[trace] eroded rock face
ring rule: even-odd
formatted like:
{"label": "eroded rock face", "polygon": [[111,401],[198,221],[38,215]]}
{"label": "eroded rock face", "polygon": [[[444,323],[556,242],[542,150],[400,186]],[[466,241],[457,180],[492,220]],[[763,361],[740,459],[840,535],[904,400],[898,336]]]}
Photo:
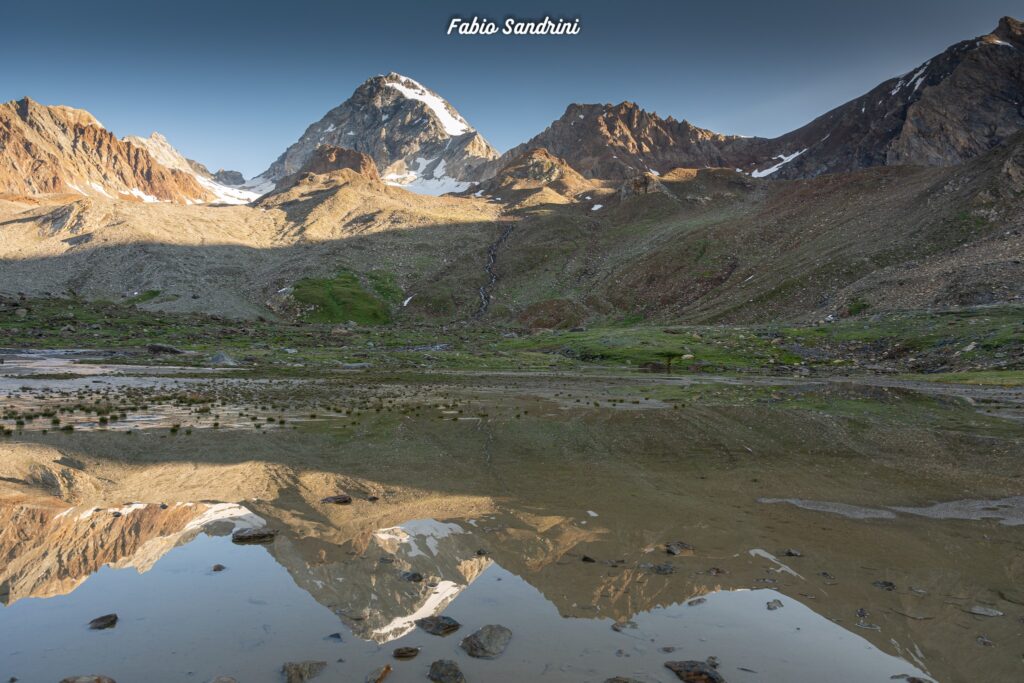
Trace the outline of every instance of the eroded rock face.
{"label": "eroded rock face", "polygon": [[0,192],[28,195],[55,193],[73,193],[138,201],[168,201],[180,203],[213,200],[213,195],[201,186],[191,173],[167,167],[157,161],[147,149],[116,137],[86,111],[67,107],[42,105],[28,98],[0,104]]}
{"label": "eroded rock face", "polygon": [[[370,157],[386,180],[401,184],[433,180],[466,183],[479,180],[489,167],[487,163],[498,157],[497,152],[440,96],[413,80],[395,73],[371,78],[358,87],[351,97],[308,128],[298,141],[289,147],[256,181],[277,183],[283,179],[302,170],[322,145],[362,152]],[[451,190],[465,189],[452,186]]]}

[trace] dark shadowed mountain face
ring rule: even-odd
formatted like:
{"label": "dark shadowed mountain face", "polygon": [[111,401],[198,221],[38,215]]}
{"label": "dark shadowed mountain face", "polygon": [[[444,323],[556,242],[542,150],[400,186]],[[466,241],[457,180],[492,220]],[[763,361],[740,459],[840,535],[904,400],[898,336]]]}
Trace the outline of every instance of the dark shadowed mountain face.
{"label": "dark shadowed mountain face", "polygon": [[386,180],[423,192],[435,194],[465,189],[471,181],[479,180],[485,164],[499,155],[467,121],[440,96],[413,80],[395,73],[371,78],[358,87],[350,98],[308,128],[298,141],[288,148],[255,182],[275,182],[300,170],[317,147],[324,144],[356,150],[370,155]]}
{"label": "dark shadowed mountain face", "polygon": [[991,34],[958,43],[910,72],[885,82],[866,94],[827,113],[802,128],[775,139],[778,155],[801,153],[772,174],[780,178],[797,178],[883,165],[913,165],[942,166],[958,164],[991,149],[1024,126],[1024,23],[1005,16]]}
{"label": "dark shadowed mountain face", "polygon": [[957,44],[904,75],[885,81],[868,93],[829,112],[801,128],[774,139],[746,138],[719,134],[670,117],[664,119],[633,104],[571,104],[563,116],[538,135],[502,156],[502,163],[509,163],[527,151],[542,147],[566,161],[586,177],[618,180],[652,171],[663,173],[673,168],[727,167],[740,169],[756,177],[794,179],[885,165],[952,166],[985,152],[1024,127],[1024,23],[1005,16],[993,33]]}

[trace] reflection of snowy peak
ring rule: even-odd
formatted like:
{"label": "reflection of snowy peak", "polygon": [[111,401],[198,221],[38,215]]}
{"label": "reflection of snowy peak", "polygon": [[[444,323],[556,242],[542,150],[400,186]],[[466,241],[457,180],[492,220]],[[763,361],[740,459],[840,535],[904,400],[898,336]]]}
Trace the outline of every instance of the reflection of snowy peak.
{"label": "reflection of snowy peak", "polygon": [[[336,545],[322,548],[315,540],[281,535],[270,549],[277,561],[287,568],[296,583],[318,601],[336,612],[357,637],[381,643],[390,642],[414,630],[416,620],[441,613],[464,590],[493,563],[489,557],[477,555],[473,537],[456,524],[423,518],[373,532],[360,556],[354,557]],[[321,558],[314,562],[308,561],[311,549]]]}
{"label": "reflection of snowy peak", "polygon": [[463,190],[487,174],[497,153],[448,102],[416,81],[395,73],[371,78],[358,87],[350,98],[315,123],[262,174],[250,182],[250,188],[264,188],[299,170],[318,146],[325,144],[366,153],[373,159],[385,181],[420,193],[435,194]]}
{"label": "reflection of snowy peak", "polygon": [[[259,193],[248,190],[229,186],[216,181],[212,174],[201,164],[185,157],[160,133],[154,131],[149,137],[127,136],[123,140],[136,146],[146,149],[153,158],[164,166],[193,175],[198,183],[216,197],[215,203],[244,204],[252,201],[258,197]],[[230,177],[231,172],[219,171],[218,175]]]}

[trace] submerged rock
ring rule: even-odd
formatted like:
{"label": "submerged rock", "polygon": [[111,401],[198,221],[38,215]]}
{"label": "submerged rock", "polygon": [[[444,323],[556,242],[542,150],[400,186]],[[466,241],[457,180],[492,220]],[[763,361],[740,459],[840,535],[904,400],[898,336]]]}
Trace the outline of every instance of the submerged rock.
{"label": "submerged rock", "polygon": [[102,630],[115,627],[118,621],[118,615],[115,613],[104,615],[94,619],[89,622],[89,628],[93,630]]}
{"label": "submerged rock", "polygon": [[462,641],[460,646],[470,657],[492,659],[501,655],[507,647],[512,637],[512,632],[508,628],[498,625],[486,625]]}
{"label": "submerged rock", "polygon": [[327,664],[325,661],[318,661],[308,660],[306,661],[285,663],[282,668],[287,683],[303,683],[316,677],[326,668]]}
{"label": "submerged rock", "polygon": [[323,498],[319,501],[324,504],[346,505],[352,503],[352,497],[346,494],[338,494]]}
{"label": "submerged rock", "polygon": [[418,627],[433,635],[444,636],[450,635],[459,629],[461,624],[451,617],[443,616],[434,616],[420,619],[415,622]]}
{"label": "submerged rock", "polygon": [[687,683],[726,683],[725,679],[711,666],[706,662],[694,660],[689,660],[685,661],[671,661],[665,663],[665,667],[672,671],[681,680]]}
{"label": "submerged rock", "polygon": [[227,568],[223,565],[218,563],[219,564],[214,564],[211,569],[214,572],[221,572],[225,570]]}
{"label": "submerged rock", "polygon": [[766,603],[767,608],[769,611],[773,611],[785,607],[781,600],[774,599]]}
{"label": "submerged rock", "polygon": [[436,660],[431,664],[428,676],[428,678],[436,683],[465,683],[465,678],[458,666],[453,660]]}
{"label": "submerged rock", "polygon": [[60,681],[60,683],[116,683],[114,679],[101,675],[88,675],[84,676],[74,676],[65,678]]}
{"label": "submerged rock", "polygon": [[370,673],[365,679],[366,683],[381,683],[392,671],[392,667],[389,665],[384,665]]}
{"label": "submerged rock", "polygon": [[975,605],[967,610],[970,614],[987,617],[997,617],[1004,616],[1004,613],[996,609],[977,605]]}
{"label": "submerged rock", "polygon": [[414,658],[420,653],[420,648],[416,647],[398,647],[393,652],[393,658],[400,660],[409,660]]}
{"label": "submerged rock", "polygon": [[694,547],[687,543],[682,541],[668,542],[665,545],[666,552],[671,555],[680,556],[690,556],[694,554]]}
{"label": "submerged rock", "polygon": [[147,350],[152,354],[183,354],[182,350],[170,345],[158,343],[152,343],[147,346]]}
{"label": "submerged rock", "polygon": [[277,532],[269,528],[260,528],[258,529],[251,528],[236,530],[232,535],[232,541],[237,544],[263,544],[272,542]]}

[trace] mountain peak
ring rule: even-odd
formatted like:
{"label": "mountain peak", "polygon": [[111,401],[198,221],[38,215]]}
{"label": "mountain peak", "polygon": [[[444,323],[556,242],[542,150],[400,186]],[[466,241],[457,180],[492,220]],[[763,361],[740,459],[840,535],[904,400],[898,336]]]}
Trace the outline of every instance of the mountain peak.
{"label": "mountain peak", "polygon": [[1002,40],[1020,43],[1024,43],[1024,22],[1009,16],[1004,16],[999,20],[997,28],[991,34]]}
{"label": "mountain peak", "polygon": [[309,127],[254,183],[275,183],[300,171],[321,145],[353,150],[369,155],[387,182],[420,192],[434,194],[465,189],[472,182],[480,180],[490,169],[490,162],[498,157],[497,153],[445,99],[416,80],[395,72],[366,79],[354,92],[352,96]]}

